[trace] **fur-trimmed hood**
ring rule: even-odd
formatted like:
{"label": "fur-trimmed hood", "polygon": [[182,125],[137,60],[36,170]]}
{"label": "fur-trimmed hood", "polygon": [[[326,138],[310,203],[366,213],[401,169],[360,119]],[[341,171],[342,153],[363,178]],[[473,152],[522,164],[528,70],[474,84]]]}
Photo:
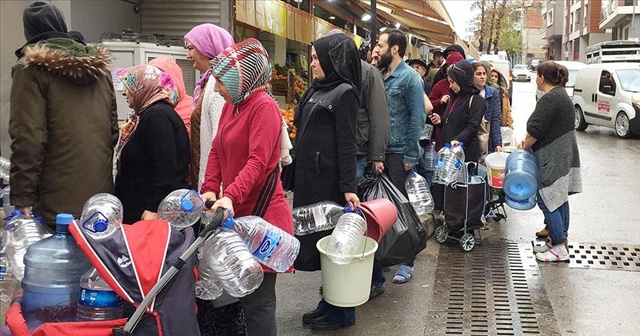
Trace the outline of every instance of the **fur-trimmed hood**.
{"label": "fur-trimmed hood", "polygon": [[98,78],[99,75],[110,74],[111,56],[108,50],[103,46],[99,44],[95,45],[84,45],[68,38],[50,38],[34,44],[28,44],[21,49],[22,56],[19,62],[26,67],[34,67],[49,71],[55,75],[64,77],[74,81],[84,82]]}

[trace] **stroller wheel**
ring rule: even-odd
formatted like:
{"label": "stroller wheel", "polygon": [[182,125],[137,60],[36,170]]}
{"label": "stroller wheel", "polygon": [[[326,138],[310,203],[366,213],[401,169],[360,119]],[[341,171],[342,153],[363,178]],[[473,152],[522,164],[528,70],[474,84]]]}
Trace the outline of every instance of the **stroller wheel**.
{"label": "stroller wheel", "polygon": [[446,224],[445,224],[438,226],[435,230],[435,240],[439,243],[443,243],[447,240],[448,230]]}
{"label": "stroller wheel", "polygon": [[465,233],[461,238],[460,240],[460,244],[462,248],[465,252],[468,252],[472,250],[475,245],[475,238],[473,234],[474,233]]}

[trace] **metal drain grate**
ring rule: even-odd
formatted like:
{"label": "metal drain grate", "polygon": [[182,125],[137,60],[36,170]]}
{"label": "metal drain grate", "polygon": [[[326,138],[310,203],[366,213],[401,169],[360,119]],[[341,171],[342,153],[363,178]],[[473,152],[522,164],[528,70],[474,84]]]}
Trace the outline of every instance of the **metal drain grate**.
{"label": "metal drain grate", "polygon": [[434,293],[427,320],[426,335],[561,335],[545,290],[539,279],[537,266],[530,256],[525,264],[520,253],[526,249],[520,244],[498,240],[483,240],[483,245],[478,246],[470,252],[462,252],[458,246],[441,245],[436,270]]}
{"label": "metal drain grate", "polygon": [[[568,249],[570,254],[569,267],[576,268],[587,268],[613,270],[635,271],[640,273],[640,246],[628,245],[597,244],[587,243],[573,243],[569,242]],[[539,241],[534,241],[534,245],[541,245],[544,243]]]}

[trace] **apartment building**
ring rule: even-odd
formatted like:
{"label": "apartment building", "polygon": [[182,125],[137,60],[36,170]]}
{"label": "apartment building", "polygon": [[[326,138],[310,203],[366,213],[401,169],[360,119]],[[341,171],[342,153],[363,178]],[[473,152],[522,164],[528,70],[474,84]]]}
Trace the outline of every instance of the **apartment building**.
{"label": "apartment building", "polygon": [[[564,9],[563,58],[565,60],[586,62],[585,52],[587,47],[594,44],[612,39],[611,31],[606,29],[600,25],[603,2],[608,2],[608,0],[557,0],[553,7],[556,8],[557,2],[562,3]],[[548,4],[554,2],[549,0]]]}
{"label": "apartment building", "polygon": [[563,1],[546,0],[542,9],[542,15],[545,27],[545,40],[547,41],[544,48],[546,49],[545,59],[563,60],[563,43],[564,21],[563,22],[564,14],[564,5]]}
{"label": "apartment building", "polygon": [[601,7],[599,29],[611,29],[611,36],[612,40],[633,40],[637,41],[640,37],[640,15],[639,11],[638,0],[601,0]]}

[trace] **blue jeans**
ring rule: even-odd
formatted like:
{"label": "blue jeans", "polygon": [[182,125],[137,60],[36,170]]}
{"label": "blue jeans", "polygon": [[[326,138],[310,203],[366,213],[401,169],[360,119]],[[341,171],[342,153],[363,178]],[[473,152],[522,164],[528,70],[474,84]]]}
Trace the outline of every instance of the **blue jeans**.
{"label": "blue jeans", "polygon": [[374,267],[373,270],[372,285],[377,287],[381,287],[385,285],[384,284],[386,280],[383,268]]}
{"label": "blue jeans", "polygon": [[366,166],[368,162],[368,160],[366,156],[362,156],[358,155],[357,158],[357,165],[356,178],[356,182],[359,182],[364,178]]}
{"label": "blue jeans", "polygon": [[353,322],[356,320],[355,307],[340,307],[334,306],[322,299],[318,304],[316,309],[332,319],[332,320],[342,322]]}
{"label": "blue jeans", "polygon": [[565,242],[566,240],[570,222],[570,210],[568,201],[563,204],[554,211],[549,211],[538,191],[537,198],[537,202],[544,215],[545,221],[551,237],[551,244],[554,246]]}

